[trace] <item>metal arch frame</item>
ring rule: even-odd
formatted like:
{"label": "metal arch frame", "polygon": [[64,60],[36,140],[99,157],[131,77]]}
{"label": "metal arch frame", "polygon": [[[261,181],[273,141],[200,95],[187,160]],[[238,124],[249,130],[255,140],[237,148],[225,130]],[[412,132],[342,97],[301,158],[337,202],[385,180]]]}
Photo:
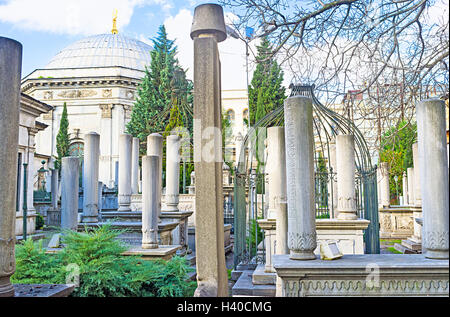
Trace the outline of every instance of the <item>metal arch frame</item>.
{"label": "metal arch frame", "polygon": [[[361,132],[352,121],[324,106],[314,94],[314,86],[296,85],[290,85],[291,92],[290,97],[299,96],[311,97],[313,104],[313,118],[314,134],[319,142],[314,142],[315,152],[330,153],[329,143],[332,138],[339,134],[353,134],[355,138],[355,153],[357,180],[357,193],[359,204],[358,209],[360,216],[372,221],[364,235],[367,253],[379,253],[379,234],[376,173],[377,165],[373,166],[367,144]],[[258,138],[261,130],[273,126],[284,126],[284,107],[280,106],[265,116],[252,127],[244,138],[235,171],[234,210],[235,217],[234,221],[235,235],[235,268],[240,263],[244,262],[249,263],[253,255],[251,251],[252,246],[246,246],[248,226],[247,217],[249,221],[255,202],[247,200],[251,192],[250,175],[253,168],[254,158],[258,155],[256,146],[251,146]],[[334,175],[328,155],[325,155],[330,176],[328,183]],[[259,172],[264,175],[265,164],[262,164]],[[333,205],[330,215],[334,215]],[[258,242],[256,239],[256,248]]]}

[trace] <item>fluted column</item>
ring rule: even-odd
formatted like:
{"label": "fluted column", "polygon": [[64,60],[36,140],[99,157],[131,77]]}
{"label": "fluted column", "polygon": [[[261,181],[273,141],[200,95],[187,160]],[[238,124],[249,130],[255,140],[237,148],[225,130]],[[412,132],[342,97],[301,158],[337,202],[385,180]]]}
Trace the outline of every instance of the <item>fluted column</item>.
{"label": "fluted column", "polygon": [[131,211],[130,205],[131,203],[131,163],[132,141],[132,136],[128,134],[123,134],[119,136],[119,168],[118,201],[119,206],[118,211],[121,212],[126,212]]}
{"label": "fluted column", "polygon": [[175,212],[180,211],[178,210],[179,196],[179,182],[180,160],[179,149],[180,151],[180,138],[176,135],[168,135],[166,141],[166,182],[165,203],[165,207],[164,211]]}
{"label": "fluted column", "polygon": [[314,140],[313,129],[313,114],[312,99],[301,96],[297,96],[286,99],[284,106],[285,124],[287,196],[288,204],[288,245],[290,252],[290,258],[294,260],[309,260],[316,259],[314,252],[317,246],[316,235],[314,197],[314,165],[313,144]]}
{"label": "fluted column", "polygon": [[159,158],[159,167],[158,169],[159,173],[158,180],[159,178],[160,187],[158,190],[159,209],[158,210],[158,222],[160,222],[161,205],[162,189],[162,167],[163,145],[163,139],[162,135],[156,133],[149,135],[147,138],[147,156],[158,156]]}
{"label": "fluted column", "polygon": [[99,207],[98,196],[99,166],[100,148],[100,135],[94,132],[85,135],[84,156],[83,183],[84,187],[83,192],[83,222],[88,223],[93,223],[98,222]]}
{"label": "fluted column", "polygon": [[338,219],[345,220],[353,220],[357,219],[357,215],[355,185],[355,152],[354,135],[336,135],[336,157],[338,204]]}
{"label": "fluted column", "polygon": [[139,149],[140,143],[139,138],[133,138],[132,143],[132,157],[131,178],[131,193],[134,194],[138,194],[139,192]]}
{"label": "fluted column", "polygon": [[78,209],[79,187],[79,166],[80,162],[78,157],[62,157],[61,184],[61,229],[76,230],[78,225]]}
{"label": "fluted column", "polygon": [[[418,158],[420,178],[421,199],[423,214],[423,230],[422,237],[424,257],[436,259],[449,259],[449,181],[447,155],[446,128],[445,113],[445,102],[437,99],[423,100],[417,104],[418,154]],[[416,195],[416,204],[419,201]]]}
{"label": "fluted column", "polygon": [[159,190],[160,186],[159,171],[159,156],[144,156],[142,159],[142,171],[143,175],[142,180],[142,249],[154,249],[158,248],[158,217],[160,206],[160,201]]}
{"label": "fluted column", "polygon": [[0,297],[10,297],[14,296],[14,289],[10,281],[10,277],[15,271],[15,232],[16,210],[17,155],[18,151],[20,99],[20,88],[22,57],[22,45],[18,42],[8,38],[0,37],[0,169],[1,173],[0,182]]}

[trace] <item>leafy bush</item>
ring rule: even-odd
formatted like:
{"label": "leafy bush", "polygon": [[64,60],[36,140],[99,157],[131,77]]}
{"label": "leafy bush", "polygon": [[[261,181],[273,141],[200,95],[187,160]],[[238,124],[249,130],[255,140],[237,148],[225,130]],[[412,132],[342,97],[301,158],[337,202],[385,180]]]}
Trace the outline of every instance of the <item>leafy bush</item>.
{"label": "leafy bush", "polygon": [[77,232],[69,231],[65,232],[62,241],[65,246],[62,252],[55,255],[46,254],[42,248],[42,244],[38,245],[29,240],[23,246],[18,244],[16,257],[17,265],[16,272],[13,276],[13,283],[37,283],[48,284],[53,283],[64,284],[70,268],[76,267],[79,271],[79,285],[71,295],[78,297],[141,297],[146,296],[169,297],[192,296],[195,289],[196,283],[187,281],[187,274],[191,269],[184,258],[176,257],[169,261],[146,261],[134,256],[123,256],[122,254],[127,248],[117,237],[122,231],[112,229],[109,225],[88,232]]}

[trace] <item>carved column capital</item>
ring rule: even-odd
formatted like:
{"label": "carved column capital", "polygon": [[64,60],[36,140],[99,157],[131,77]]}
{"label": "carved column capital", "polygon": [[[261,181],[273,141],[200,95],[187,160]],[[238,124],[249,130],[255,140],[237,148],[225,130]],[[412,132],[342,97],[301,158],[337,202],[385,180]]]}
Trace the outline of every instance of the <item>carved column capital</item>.
{"label": "carved column capital", "polygon": [[112,118],[112,110],[114,109],[114,105],[112,104],[100,104],[99,106],[102,111],[102,118]]}

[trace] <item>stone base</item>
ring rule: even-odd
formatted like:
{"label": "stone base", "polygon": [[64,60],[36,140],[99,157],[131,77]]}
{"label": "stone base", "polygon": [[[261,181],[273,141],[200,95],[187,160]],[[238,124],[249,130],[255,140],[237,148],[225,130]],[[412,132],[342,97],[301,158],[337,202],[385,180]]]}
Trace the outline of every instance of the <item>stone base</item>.
{"label": "stone base", "polygon": [[271,273],[265,272],[265,265],[263,264],[259,264],[253,273],[252,278],[252,283],[255,285],[275,285],[276,283],[276,273]]}
{"label": "stone base", "polygon": [[370,254],[368,255],[344,255],[341,259],[334,261],[323,261],[319,260],[307,261],[296,261],[290,260],[288,255],[274,255],[273,260],[273,265],[282,282],[282,297],[334,296],[449,296],[449,261],[428,259],[424,255],[418,254]]}
{"label": "stone base", "polygon": [[139,256],[145,260],[156,260],[160,259],[165,260],[169,260],[176,255],[176,251],[182,247],[180,246],[160,246],[156,249],[143,249],[140,247],[134,247],[123,253],[123,255],[128,256]]}
{"label": "stone base", "polygon": [[60,284],[62,285],[54,284],[48,284],[50,285],[45,284],[35,285],[19,284],[15,284],[14,287],[15,293],[14,297],[68,297],[73,291],[75,287],[74,285],[70,285]]}
{"label": "stone base", "polygon": [[234,285],[232,289],[232,297],[240,297],[244,296],[246,297],[250,296],[267,297],[275,297],[276,289],[275,285],[254,285],[252,282],[252,276],[254,271],[250,271],[246,270],[248,271],[243,271],[239,278]]}
{"label": "stone base", "polygon": [[413,250],[414,251],[420,251],[421,253],[422,248],[422,244],[416,242],[411,239],[407,239],[402,241],[402,245],[409,249]]}
{"label": "stone base", "polygon": [[420,209],[413,207],[392,207],[388,208],[383,208],[379,210],[380,234],[380,239],[406,239],[410,237],[414,234],[414,214],[420,213]]}
{"label": "stone base", "polygon": [[[224,227],[224,240],[225,254],[232,251],[233,247],[233,245],[231,241],[231,230],[232,226],[229,224],[225,224]],[[195,243],[195,227],[188,227],[188,245],[189,249],[195,252],[196,248]]]}

